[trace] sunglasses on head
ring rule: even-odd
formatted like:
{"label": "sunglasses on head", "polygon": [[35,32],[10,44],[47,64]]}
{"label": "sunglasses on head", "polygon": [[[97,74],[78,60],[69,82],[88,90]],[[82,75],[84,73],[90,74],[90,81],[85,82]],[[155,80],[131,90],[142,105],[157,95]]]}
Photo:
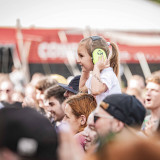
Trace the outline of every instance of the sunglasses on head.
{"label": "sunglasses on head", "polygon": [[95,124],[97,120],[101,118],[113,119],[113,117],[111,116],[99,115],[94,115],[94,122]]}
{"label": "sunglasses on head", "polygon": [[95,41],[101,39],[101,37],[97,36],[91,36],[90,39],[91,37],[92,41]]}

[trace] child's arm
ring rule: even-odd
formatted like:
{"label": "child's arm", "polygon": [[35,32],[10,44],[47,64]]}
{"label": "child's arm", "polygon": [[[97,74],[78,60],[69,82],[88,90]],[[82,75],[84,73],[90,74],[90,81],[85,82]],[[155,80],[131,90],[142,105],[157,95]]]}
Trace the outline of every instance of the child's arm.
{"label": "child's arm", "polygon": [[85,85],[86,82],[89,77],[89,73],[91,72],[83,71],[82,69],[82,72],[79,84],[79,91],[83,92],[87,92],[88,90],[86,86]]}
{"label": "child's arm", "polygon": [[94,68],[92,74],[93,75],[91,81],[91,93],[95,96],[107,91],[108,89],[107,85],[102,82],[100,78],[100,74],[101,70],[105,69],[103,68],[107,68],[111,65],[109,65],[109,61],[108,59],[104,60],[102,56],[101,59],[100,57],[98,61],[94,66]]}

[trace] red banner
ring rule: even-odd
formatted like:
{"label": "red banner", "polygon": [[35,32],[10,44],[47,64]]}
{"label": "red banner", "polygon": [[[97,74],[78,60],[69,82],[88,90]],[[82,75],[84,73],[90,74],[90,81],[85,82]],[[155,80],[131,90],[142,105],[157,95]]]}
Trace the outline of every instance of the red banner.
{"label": "red banner", "polygon": [[[77,52],[77,47],[79,42],[83,37],[83,36],[80,32],[79,34],[67,33],[67,30],[63,29],[23,29],[21,30],[22,36],[23,45],[22,47],[25,51],[26,47],[25,43],[30,43],[28,59],[29,63],[63,63],[67,61],[67,57],[72,57],[76,58]],[[118,44],[120,52],[120,59],[122,63],[137,63],[139,62],[136,54],[143,53],[148,63],[159,63],[160,61],[160,45],[158,46],[134,46],[124,45]],[[18,46],[19,39],[17,29],[13,28],[0,28],[0,46],[11,44],[15,44],[17,49],[18,54],[19,53]],[[66,41],[62,43],[58,33],[61,31],[65,31],[66,35],[67,41]]]}

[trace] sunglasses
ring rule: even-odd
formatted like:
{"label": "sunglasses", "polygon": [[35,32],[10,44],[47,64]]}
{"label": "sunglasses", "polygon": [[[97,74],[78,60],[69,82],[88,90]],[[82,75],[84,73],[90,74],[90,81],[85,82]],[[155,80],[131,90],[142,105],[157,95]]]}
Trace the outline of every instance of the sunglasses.
{"label": "sunglasses", "polygon": [[111,116],[99,115],[94,115],[94,122],[95,124],[97,120],[101,118],[113,119],[113,117]]}
{"label": "sunglasses", "polygon": [[90,39],[91,37],[92,41],[95,41],[101,39],[101,37],[97,36],[91,36]]}

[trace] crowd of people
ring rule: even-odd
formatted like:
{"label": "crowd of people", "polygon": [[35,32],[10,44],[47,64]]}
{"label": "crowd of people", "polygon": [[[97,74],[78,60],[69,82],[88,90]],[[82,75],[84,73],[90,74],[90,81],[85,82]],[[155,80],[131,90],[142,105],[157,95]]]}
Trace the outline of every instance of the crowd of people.
{"label": "crowd of people", "polygon": [[25,159],[46,160],[88,160],[92,159],[97,160],[107,159],[108,160],[140,160],[144,159],[149,160],[160,160],[160,94],[160,70],[153,72],[146,80],[139,75],[135,75],[128,81],[127,88],[122,89],[120,84],[118,75],[119,71],[119,54],[117,45],[112,42],[107,42],[103,37],[95,36],[91,36],[80,41],[77,51],[78,55],[77,61],[80,65],[82,69],[81,75],[74,76],[69,82],[62,76],[45,75],[41,73],[35,73],[28,84],[23,83],[22,79],[12,80],[13,74],[0,73],[0,160],[21,160]]}

